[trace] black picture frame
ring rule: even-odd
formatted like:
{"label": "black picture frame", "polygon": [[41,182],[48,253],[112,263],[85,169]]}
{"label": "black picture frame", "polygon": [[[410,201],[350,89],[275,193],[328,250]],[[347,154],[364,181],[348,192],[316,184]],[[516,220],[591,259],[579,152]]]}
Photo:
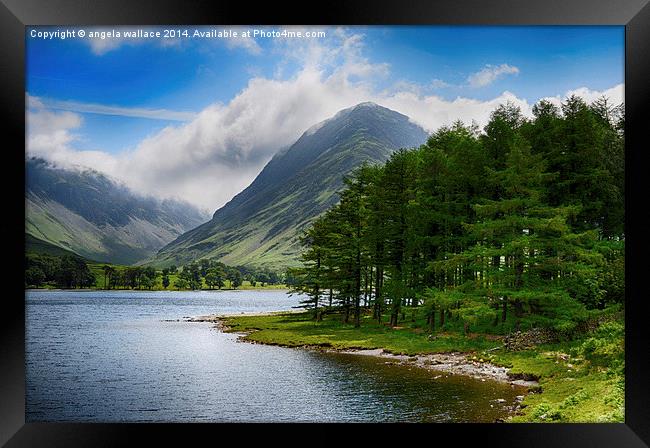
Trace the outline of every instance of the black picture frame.
{"label": "black picture frame", "polygon": [[[647,247],[648,212],[644,200],[649,190],[643,162],[650,137],[646,110],[650,101],[650,7],[647,0],[505,0],[383,1],[363,2],[358,0],[295,5],[270,2],[253,5],[242,1],[116,0],[0,0],[0,80],[2,95],[0,103],[3,117],[3,185],[5,213],[1,221],[4,238],[5,258],[9,263],[7,283],[23,277],[23,265],[14,261],[24,258],[24,166],[25,118],[25,26],[32,25],[277,24],[471,25],[624,25],[626,38],[625,96],[626,118],[626,224],[627,253],[626,270],[626,423],[615,424],[444,424],[401,427],[378,425],[352,432],[370,443],[419,443],[487,444],[501,446],[536,447],[558,446],[585,447],[613,446],[626,447],[647,446],[650,442],[650,401],[648,383],[648,299],[643,293],[642,281],[647,272],[643,262]],[[0,321],[0,443],[9,446],[111,446],[128,444],[136,438],[189,441],[199,436],[215,441],[223,441],[230,435],[244,440],[252,434],[218,424],[143,424],[25,423],[24,341],[25,315],[23,281],[16,280],[3,288],[3,315]],[[294,429],[276,425],[264,425],[266,443],[277,437],[279,442],[345,441],[336,434],[341,428],[326,429],[300,424],[310,435],[294,435]]]}

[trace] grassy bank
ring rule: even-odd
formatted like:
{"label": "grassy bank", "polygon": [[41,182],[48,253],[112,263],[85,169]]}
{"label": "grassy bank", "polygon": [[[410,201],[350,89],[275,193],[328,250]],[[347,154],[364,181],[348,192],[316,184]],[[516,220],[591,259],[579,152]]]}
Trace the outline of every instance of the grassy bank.
{"label": "grassy bank", "polygon": [[310,313],[286,313],[261,316],[237,316],[224,318],[223,322],[231,331],[248,333],[244,339],[253,342],[291,347],[312,346],[339,349],[383,349],[388,352],[408,355],[450,352],[465,352],[469,357],[510,368],[510,373],[519,377],[539,380],[540,388],[527,395],[522,404],[524,408],[511,420],[517,422],[622,422],[624,418],[624,329],[622,316],[602,324],[594,331],[584,334],[573,340],[552,344],[540,345],[533,349],[518,351],[506,351],[503,347],[503,335],[491,333],[470,333],[466,336],[449,325],[430,337],[426,324],[415,315],[394,328],[376,322],[366,315],[360,328],[342,322],[341,316],[336,314],[328,315],[320,322],[314,321]]}

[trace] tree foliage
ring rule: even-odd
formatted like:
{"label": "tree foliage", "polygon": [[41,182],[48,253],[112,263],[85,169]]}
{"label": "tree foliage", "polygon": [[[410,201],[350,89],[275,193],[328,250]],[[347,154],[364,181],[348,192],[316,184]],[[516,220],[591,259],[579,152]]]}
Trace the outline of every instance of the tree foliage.
{"label": "tree foliage", "polygon": [[479,322],[503,322],[509,317],[537,316],[537,322],[566,330],[585,316],[585,310],[624,301],[624,154],[623,111],[601,98],[591,104],[574,95],[558,106],[544,100],[533,106],[533,117],[526,118],[517,106],[507,103],[495,109],[483,130],[459,122],[439,129],[419,148],[397,150],[384,165],[362,166],[347,178],[338,204],[317,219],[303,236],[302,266],[291,271],[293,291],[305,294],[304,308],[312,309],[317,320],[319,308],[339,310],[346,322],[353,313],[356,326],[363,309],[372,310],[376,320],[388,306],[390,326],[398,326],[403,305],[422,306],[431,330],[451,318],[462,321],[467,331]]}

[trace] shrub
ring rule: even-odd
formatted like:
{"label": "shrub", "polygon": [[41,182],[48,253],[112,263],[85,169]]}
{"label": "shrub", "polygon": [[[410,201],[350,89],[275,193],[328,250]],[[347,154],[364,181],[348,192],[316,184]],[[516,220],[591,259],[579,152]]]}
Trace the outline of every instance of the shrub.
{"label": "shrub", "polygon": [[593,335],[585,340],[578,349],[578,353],[593,364],[601,366],[610,367],[621,363],[624,355],[624,325],[619,322],[611,321],[600,325]]}

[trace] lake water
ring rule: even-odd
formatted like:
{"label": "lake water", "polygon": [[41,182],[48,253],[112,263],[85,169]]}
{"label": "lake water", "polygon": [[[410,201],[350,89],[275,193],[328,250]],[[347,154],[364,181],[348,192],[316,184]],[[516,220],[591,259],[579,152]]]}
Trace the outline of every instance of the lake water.
{"label": "lake water", "polygon": [[[491,422],[508,414],[504,406],[513,404],[517,393],[511,386],[491,381],[482,381],[463,376],[443,375],[421,368],[387,364],[385,359],[364,356],[329,353],[237,342],[237,335],[220,332],[209,323],[182,322],[183,318],[211,314],[289,310],[301,300],[296,296],[290,297],[283,291],[149,292],[120,291],[26,291],[26,418],[27,422],[48,421],[100,422],[299,422]],[[506,403],[498,404],[495,399],[505,399]]]}

